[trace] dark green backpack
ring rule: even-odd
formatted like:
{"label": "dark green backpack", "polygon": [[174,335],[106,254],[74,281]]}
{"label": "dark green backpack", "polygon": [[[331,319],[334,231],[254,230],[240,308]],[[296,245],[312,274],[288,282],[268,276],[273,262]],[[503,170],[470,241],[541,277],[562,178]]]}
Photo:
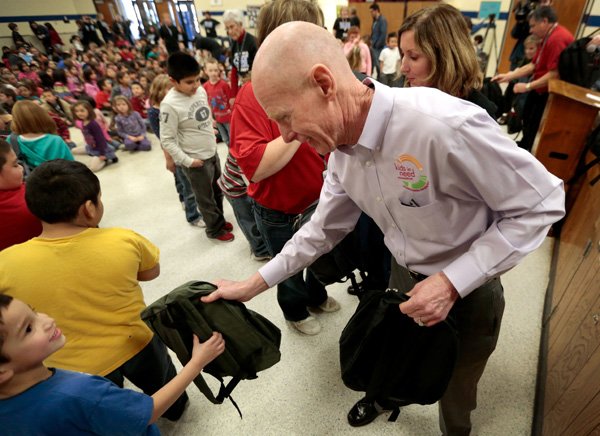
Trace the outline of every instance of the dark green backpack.
{"label": "dark green backpack", "polygon": [[[281,331],[267,319],[236,301],[218,300],[212,303],[203,303],[199,298],[217,290],[216,286],[208,282],[192,281],[178,287],[149,306],[142,312],[141,317],[170,350],[175,352],[183,366],[189,361],[192,348],[192,333],[196,334],[201,342],[208,340],[214,331],[221,332],[225,341],[225,351],[203,369],[204,373],[211,374],[221,382],[219,393],[215,396],[200,373],[193,382],[213,404],[220,404],[228,397],[242,416],[237,404],[231,399],[230,394],[240,380],[257,378],[257,373],[272,366],[280,360],[280,348]],[[232,377],[226,386],[222,377]]]}

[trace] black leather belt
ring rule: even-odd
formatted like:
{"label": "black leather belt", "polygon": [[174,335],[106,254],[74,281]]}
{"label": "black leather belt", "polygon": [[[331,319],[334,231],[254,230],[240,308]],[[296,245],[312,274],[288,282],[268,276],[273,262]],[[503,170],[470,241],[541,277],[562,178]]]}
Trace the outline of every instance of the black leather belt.
{"label": "black leather belt", "polygon": [[429,277],[425,275],[411,270],[410,269],[406,269],[409,274],[416,282],[420,282],[428,278]]}

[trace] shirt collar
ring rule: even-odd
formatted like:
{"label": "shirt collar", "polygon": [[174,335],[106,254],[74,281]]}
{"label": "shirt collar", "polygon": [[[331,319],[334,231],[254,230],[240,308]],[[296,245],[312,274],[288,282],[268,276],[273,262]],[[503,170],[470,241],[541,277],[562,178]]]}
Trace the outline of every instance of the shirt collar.
{"label": "shirt collar", "polygon": [[378,150],[383,142],[388,123],[391,116],[394,102],[392,93],[389,87],[369,78],[367,78],[362,81],[366,85],[374,88],[374,93],[370,108],[360,137],[357,144],[362,146],[371,150]]}

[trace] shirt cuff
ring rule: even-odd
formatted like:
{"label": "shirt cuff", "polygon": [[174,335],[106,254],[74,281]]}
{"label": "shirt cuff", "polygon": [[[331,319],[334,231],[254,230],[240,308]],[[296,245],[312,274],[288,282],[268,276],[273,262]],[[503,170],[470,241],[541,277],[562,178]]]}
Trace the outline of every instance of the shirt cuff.
{"label": "shirt cuff", "polygon": [[283,261],[282,256],[277,256],[265,265],[258,270],[259,273],[263,278],[269,287],[270,288],[274,286],[283,281],[286,276],[285,269]]}
{"label": "shirt cuff", "polygon": [[442,271],[454,286],[461,298],[465,297],[488,280],[488,278],[485,273],[481,272],[475,260],[470,253],[467,253],[457,259],[445,268]]}

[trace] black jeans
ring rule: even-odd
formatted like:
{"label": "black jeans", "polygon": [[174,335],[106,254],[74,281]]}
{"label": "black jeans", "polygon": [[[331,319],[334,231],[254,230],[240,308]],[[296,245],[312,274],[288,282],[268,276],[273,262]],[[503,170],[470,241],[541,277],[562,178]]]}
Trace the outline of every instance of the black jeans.
{"label": "black jeans", "polygon": [[[286,319],[290,321],[301,321],[309,316],[307,306],[317,306],[325,302],[327,295],[325,288],[314,276],[311,272],[306,270],[306,280],[304,280],[302,271],[280,283],[277,287],[277,299]],[[292,228],[294,219],[297,215],[288,214],[264,207],[253,200],[256,223],[271,256],[273,257],[281,251],[287,241],[292,238],[294,232]]]}
{"label": "black jeans", "polygon": [[523,137],[519,143],[518,143],[521,148],[531,151],[533,145],[537,134],[549,95],[548,93],[539,94],[535,91],[530,91],[528,94],[523,111]]}
{"label": "black jeans", "polygon": [[[120,387],[123,387],[124,378],[126,378],[139,388],[146,394],[151,396],[159,390],[172,379],[177,374],[172,361],[167,351],[166,347],[155,334],[152,339],[146,347],[141,351],[114,371],[104,377],[108,379]],[[188,398],[187,394],[185,391],[166,412],[162,416],[170,420],[174,421],[180,418],[184,411]]]}

